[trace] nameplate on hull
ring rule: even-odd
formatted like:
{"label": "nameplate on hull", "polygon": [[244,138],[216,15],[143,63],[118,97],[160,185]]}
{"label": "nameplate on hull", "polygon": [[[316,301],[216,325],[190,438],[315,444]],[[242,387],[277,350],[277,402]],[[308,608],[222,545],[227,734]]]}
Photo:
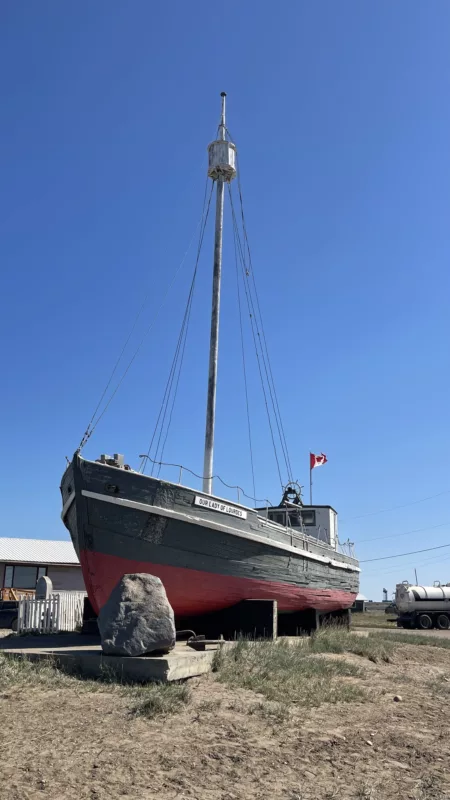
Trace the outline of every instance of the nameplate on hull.
{"label": "nameplate on hull", "polygon": [[213,499],[199,496],[195,496],[194,505],[209,509],[243,519],[247,519],[247,512],[241,509]]}

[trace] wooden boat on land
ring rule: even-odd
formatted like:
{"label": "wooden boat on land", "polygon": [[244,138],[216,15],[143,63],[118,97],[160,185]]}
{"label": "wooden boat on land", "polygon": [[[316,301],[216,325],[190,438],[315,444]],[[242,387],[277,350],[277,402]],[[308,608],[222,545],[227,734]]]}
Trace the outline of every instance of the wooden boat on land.
{"label": "wooden boat on land", "polygon": [[[170,603],[178,617],[198,615],[227,608],[245,599],[275,599],[281,613],[314,609],[320,613],[349,609],[359,590],[359,566],[352,552],[343,552],[338,540],[337,515],[331,506],[304,505],[292,480],[286,485],[280,505],[255,508],[216,496],[213,492],[213,454],[217,373],[224,192],[236,175],[236,147],[230,140],[225,123],[225,97],[223,93],[221,119],[216,140],[209,145],[209,175],[217,190],[213,286],[203,482],[201,490],[144,474],[145,465],[138,470],[131,469],[120,455],[103,455],[97,460],[84,459],[81,454],[89,429],[62,478],[62,518],[69,531],[81,564],[89,599],[97,613],[107,600],[113,588],[125,573],[146,572],[158,576],[165,586]],[[244,265],[244,280],[249,277],[249,267]],[[257,320],[256,312],[249,317]]]}

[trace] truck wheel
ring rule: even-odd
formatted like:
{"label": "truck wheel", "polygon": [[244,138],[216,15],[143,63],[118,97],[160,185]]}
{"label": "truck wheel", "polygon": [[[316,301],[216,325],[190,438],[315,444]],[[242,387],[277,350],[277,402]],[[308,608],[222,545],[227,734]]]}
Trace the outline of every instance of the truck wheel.
{"label": "truck wheel", "polygon": [[11,628],[13,632],[17,632],[18,628],[18,621],[17,616],[16,618],[12,620],[11,627]]}
{"label": "truck wheel", "polygon": [[426,614],[422,614],[418,617],[417,622],[417,627],[424,630],[431,629],[433,626],[433,622],[430,616]]}
{"label": "truck wheel", "polygon": [[445,614],[439,614],[437,617],[436,625],[437,623],[437,628],[441,630],[448,630],[450,626],[450,621],[449,617]]}

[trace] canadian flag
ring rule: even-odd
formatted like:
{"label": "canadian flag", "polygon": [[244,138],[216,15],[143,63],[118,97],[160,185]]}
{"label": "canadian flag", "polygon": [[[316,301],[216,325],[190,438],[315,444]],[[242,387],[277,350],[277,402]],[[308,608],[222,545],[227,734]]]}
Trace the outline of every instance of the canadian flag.
{"label": "canadian flag", "polygon": [[327,458],[325,454],[315,455],[317,454],[310,453],[310,470],[311,470],[316,467],[323,465],[327,462]]}

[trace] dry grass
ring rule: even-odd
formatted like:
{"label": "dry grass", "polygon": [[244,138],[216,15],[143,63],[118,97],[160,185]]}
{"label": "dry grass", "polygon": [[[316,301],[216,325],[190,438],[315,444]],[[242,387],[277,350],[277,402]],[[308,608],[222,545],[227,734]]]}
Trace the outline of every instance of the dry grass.
{"label": "dry grass", "polygon": [[264,702],[259,702],[246,708],[247,713],[251,716],[255,715],[269,722],[282,724],[290,718],[290,708],[288,702],[277,702],[268,701]]}
{"label": "dry grass", "polygon": [[[33,661],[19,657],[8,656],[4,654],[0,653],[0,689],[3,690],[16,686],[25,687],[29,686],[47,688],[58,688],[71,683],[71,679],[65,673],[58,669],[56,663],[51,659]],[[90,682],[87,681],[82,683],[87,689]]]}
{"label": "dry grass", "polygon": [[168,683],[170,684],[153,684],[139,690],[137,694],[139,700],[132,710],[134,714],[151,718],[158,716],[165,716],[175,713],[184,705],[188,704],[190,700],[190,692],[188,686],[184,684]]}
{"label": "dry grass", "polygon": [[441,674],[438,676],[433,678],[429,681],[427,685],[430,692],[434,697],[438,698],[442,698],[447,701],[450,695],[450,675]]}
{"label": "dry grass", "polygon": [[187,685],[173,684],[119,684],[116,676],[106,669],[99,680],[86,679],[81,676],[66,673],[57,666],[56,662],[50,659],[32,661],[21,657],[13,657],[0,653],[0,691],[4,692],[11,688],[56,690],[61,688],[74,690],[78,695],[88,692],[115,693],[130,700],[131,704],[130,711],[134,714],[148,717],[163,716],[177,712],[182,705],[189,703],[190,695]]}
{"label": "dry grass", "polygon": [[357,613],[353,613],[351,619],[351,624],[352,628],[369,628],[392,629],[396,628],[396,622],[392,621],[395,615],[396,614],[391,614],[387,615],[383,612],[369,612],[365,612]]}
{"label": "dry grass", "polygon": [[209,699],[203,701],[197,705],[197,710],[200,712],[214,712],[218,710],[222,704],[222,700],[219,698],[214,698],[213,699]]}
{"label": "dry grass", "polygon": [[[242,639],[232,648],[222,650],[214,665],[218,680],[234,687],[244,688],[263,695],[268,700],[285,706],[290,703],[300,704],[306,707],[318,706],[325,703],[347,702],[366,699],[366,694],[363,689],[347,679],[360,677],[364,674],[361,667],[342,659],[331,659],[323,657],[322,653],[341,653],[345,650],[337,647],[337,638],[349,636],[342,631],[313,638],[306,643],[281,640],[274,642],[250,642]],[[270,709],[265,709],[265,713],[270,713]],[[278,706],[276,713],[281,714]],[[334,645],[330,640],[334,636]]]}
{"label": "dry grass", "polygon": [[375,787],[371,784],[365,782],[357,787],[355,791],[355,795],[354,796],[355,800],[375,800]]}
{"label": "dry grass", "polygon": [[404,644],[424,646],[445,649],[450,649],[450,639],[440,638],[430,635],[426,635],[403,633],[393,633],[373,632],[371,631],[368,636],[369,640],[381,640],[395,644]]}
{"label": "dry grass", "polygon": [[351,653],[366,658],[375,663],[380,662],[388,663],[391,659],[394,649],[394,643],[390,640],[394,637],[387,635],[386,639],[381,636],[376,635],[376,638],[359,636],[359,635],[336,628],[329,628],[321,630],[309,640],[309,649],[316,653]]}
{"label": "dry grass", "polygon": [[443,792],[441,782],[437,776],[433,775],[426,775],[419,779],[416,785],[413,796],[412,796],[414,800],[448,800],[449,795],[444,793]]}

